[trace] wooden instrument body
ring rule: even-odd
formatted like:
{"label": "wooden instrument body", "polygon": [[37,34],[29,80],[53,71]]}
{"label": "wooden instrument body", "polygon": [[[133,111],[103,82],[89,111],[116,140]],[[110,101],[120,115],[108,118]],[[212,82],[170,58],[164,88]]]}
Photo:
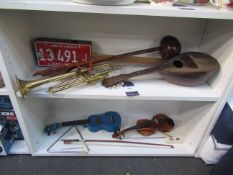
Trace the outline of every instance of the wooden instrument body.
{"label": "wooden instrument body", "polygon": [[219,71],[220,67],[220,66],[216,59],[215,59],[209,55],[199,52],[188,52],[174,58],[173,62],[174,68],[172,65],[167,67],[160,71],[159,72],[166,80],[167,81],[173,84],[175,84],[185,86],[196,86],[200,85],[204,83],[218,71]]}
{"label": "wooden instrument body", "polygon": [[100,115],[92,115],[88,118],[89,122],[88,124],[84,124],[83,126],[88,128],[91,132],[97,132],[101,130],[104,130],[108,132],[114,132],[120,129],[121,123],[121,119],[120,115],[116,112],[112,111],[110,111]]}

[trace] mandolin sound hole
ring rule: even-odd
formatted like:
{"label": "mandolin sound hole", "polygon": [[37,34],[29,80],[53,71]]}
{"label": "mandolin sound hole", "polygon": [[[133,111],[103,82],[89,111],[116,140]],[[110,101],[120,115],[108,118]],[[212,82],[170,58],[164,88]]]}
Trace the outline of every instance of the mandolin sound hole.
{"label": "mandolin sound hole", "polygon": [[185,67],[197,69],[195,68],[198,68],[198,65],[193,61],[192,56],[193,55],[186,55],[188,56],[183,56],[179,59],[184,63]]}
{"label": "mandolin sound hole", "polygon": [[183,67],[183,63],[181,61],[177,60],[173,62],[173,65],[178,68],[182,68]]}

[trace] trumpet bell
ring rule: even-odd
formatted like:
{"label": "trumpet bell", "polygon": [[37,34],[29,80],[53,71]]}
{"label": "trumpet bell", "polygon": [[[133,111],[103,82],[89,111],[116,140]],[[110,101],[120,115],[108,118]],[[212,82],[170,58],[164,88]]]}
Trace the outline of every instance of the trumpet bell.
{"label": "trumpet bell", "polygon": [[27,86],[28,82],[29,81],[26,81],[19,79],[16,77],[16,81],[18,88],[19,91],[22,97],[24,97],[30,90],[30,88],[29,90]]}
{"label": "trumpet bell", "polygon": [[16,76],[16,81],[18,88],[19,91],[21,96],[23,97],[32,89],[41,85],[44,84],[57,81],[63,80],[67,78],[76,77],[77,77],[79,73],[77,72],[71,72],[69,73],[68,73],[61,75],[56,76],[48,78],[43,78],[43,79],[27,81],[19,79]]}

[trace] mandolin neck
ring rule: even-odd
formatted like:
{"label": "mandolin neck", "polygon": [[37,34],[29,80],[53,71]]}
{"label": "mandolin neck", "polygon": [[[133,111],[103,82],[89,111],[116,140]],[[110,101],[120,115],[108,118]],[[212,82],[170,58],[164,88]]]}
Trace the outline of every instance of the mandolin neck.
{"label": "mandolin neck", "polygon": [[137,71],[130,73],[126,76],[128,76],[128,78],[130,78],[143,75],[146,74],[152,73],[153,72],[158,71],[162,69],[162,66],[160,65],[158,65],[150,68]]}

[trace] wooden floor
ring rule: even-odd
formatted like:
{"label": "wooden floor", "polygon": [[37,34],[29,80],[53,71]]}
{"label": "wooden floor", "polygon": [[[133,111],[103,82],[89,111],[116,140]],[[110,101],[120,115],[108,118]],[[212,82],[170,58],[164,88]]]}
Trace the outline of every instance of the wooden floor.
{"label": "wooden floor", "polygon": [[124,175],[209,175],[209,174],[213,166],[206,165],[201,159],[189,158],[143,158],[139,157],[137,158],[133,157],[129,158],[111,157],[96,157],[98,158],[89,157],[33,157],[25,155],[18,155],[16,156],[0,157],[0,174],[3,175],[56,175]]}

